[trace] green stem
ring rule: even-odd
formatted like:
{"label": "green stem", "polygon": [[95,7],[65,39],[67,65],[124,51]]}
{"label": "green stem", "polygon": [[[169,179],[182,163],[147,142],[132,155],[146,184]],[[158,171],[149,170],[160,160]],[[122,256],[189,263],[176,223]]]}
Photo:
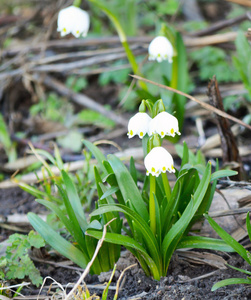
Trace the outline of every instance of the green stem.
{"label": "green stem", "polygon": [[[123,46],[129,62],[132,68],[133,72],[137,75],[141,76],[143,75],[139,72],[139,68],[136,60],[134,55],[129,46],[126,35],[118,19],[113,12],[112,12],[105,6],[97,0],[88,0],[98,6],[110,19],[113,23],[116,29],[119,36],[120,41],[122,45]],[[139,81],[139,83],[142,89],[147,90],[147,86],[145,82]]]}
{"label": "green stem", "polygon": [[167,173],[162,173],[162,179],[164,187],[165,192],[167,199],[168,202],[171,196],[171,190],[168,178]]}
{"label": "green stem", "polygon": [[175,89],[177,89],[178,85],[178,59],[176,55],[174,58],[173,56],[172,71],[172,76],[170,84],[170,88],[171,87]]}
{"label": "green stem", "polygon": [[73,6],[80,7],[82,0],[74,0],[73,5]]}
{"label": "green stem", "polygon": [[150,174],[150,190],[149,207],[149,211],[150,223],[150,227],[154,235],[156,234],[156,216],[155,201],[154,196],[156,188],[156,181],[155,176],[154,176]]}

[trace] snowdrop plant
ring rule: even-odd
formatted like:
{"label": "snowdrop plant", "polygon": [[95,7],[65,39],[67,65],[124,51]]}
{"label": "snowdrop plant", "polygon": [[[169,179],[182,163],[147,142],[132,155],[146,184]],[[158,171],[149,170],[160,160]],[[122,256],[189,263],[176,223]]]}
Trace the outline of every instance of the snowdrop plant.
{"label": "snowdrop plant", "polygon": [[[97,147],[85,140],[84,144],[93,154],[103,172],[103,177],[96,173],[96,182],[99,193],[99,198],[96,210],[91,213],[91,217],[118,212],[123,213],[127,221],[128,226],[123,226],[124,233],[107,232],[105,239],[108,243],[123,245],[136,257],[147,275],[152,276],[157,280],[162,276],[166,276],[172,255],[176,249],[185,248],[198,248],[233,251],[232,247],[228,245],[223,241],[205,237],[188,235],[191,225],[209,209],[216,185],[217,178],[233,175],[237,173],[228,169],[212,173],[210,161],[206,165],[201,155],[196,155],[197,159],[191,162],[188,147],[184,144],[181,166],[179,170],[176,169],[172,156],[162,145],[163,140],[174,134],[179,134],[178,121],[175,117],[165,112],[164,102],[160,99],[153,104],[148,100],[143,100],[138,113],[129,120],[128,129],[128,138],[138,135],[142,140],[145,154],[144,163],[146,170],[143,182],[143,188],[138,188],[139,177],[135,167],[133,158],[131,158],[129,169],[114,155],[110,155],[106,158]],[[102,236],[103,231],[88,229],[87,234],[98,239]],[[168,178],[171,174],[175,175],[175,183],[171,186]]]}

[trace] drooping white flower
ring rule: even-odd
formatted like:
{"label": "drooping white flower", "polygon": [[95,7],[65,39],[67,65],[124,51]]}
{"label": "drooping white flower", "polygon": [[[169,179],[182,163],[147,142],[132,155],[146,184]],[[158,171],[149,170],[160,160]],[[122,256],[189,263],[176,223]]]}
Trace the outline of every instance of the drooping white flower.
{"label": "drooping white flower", "polygon": [[146,173],[147,175],[151,174],[154,176],[158,177],[161,173],[165,173],[167,171],[171,173],[175,172],[173,159],[171,155],[167,150],[162,147],[154,147],[147,155],[144,160],[145,167],[147,171]]}
{"label": "drooping white flower", "polygon": [[170,114],[164,111],[160,113],[152,119],[149,125],[149,135],[151,135],[155,133],[159,134],[162,138],[167,135],[167,136],[171,136],[174,137],[176,133],[177,134],[180,135],[179,129],[178,122],[177,118]]}
{"label": "drooping white flower", "polygon": [[167,38],[163,36],[158,36],[153,39],[149,45],[148,50],[149,56],[149,60],[158,60],[156,61],[161,62],[164,60],[168,60],[169,63],[172,63],[172,58],[174,54],[173,46]]}
{"label": "drooping white flower", "polygon": [[138,112],[129,120],[128,127],[128,134],[127,132],[128,138],[131,138],[137,135],[142,139],[148,131],[149,127],[149,124],[152,119],[147,113],[142,112]]}
{"label": "drooping white flower", "polygon": [[59,13],[57,22],[58,26],[57,31],[61,32],[61,36],[64,36],[70,33],[72,33],[75,37],[86,36],[89,29],[90,23],[90,21],[89,16],[87,12],[75,6],[70,6],[61,10]]}

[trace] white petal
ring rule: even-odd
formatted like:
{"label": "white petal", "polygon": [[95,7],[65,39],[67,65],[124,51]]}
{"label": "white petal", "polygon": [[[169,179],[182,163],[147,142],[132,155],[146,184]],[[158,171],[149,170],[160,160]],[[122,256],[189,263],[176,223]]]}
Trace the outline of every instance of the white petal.
{"label": "white petal", "polygon": [[177,118],[170,114],[166,112],[161,112],[154,118],[152,120],[149,125],[149,129],[150,135],[154,134],[155,133],[159,134],[162,138],[167,135],[168,136],[173,136],[174,138],[175,134],[181,135],[180,134],[179,129],[178,122]]}
{"label": "white petal", "polygon": [[172,58],[174,53],[172,44],[169,41],[166,37],[162,36],[158,36],[153,39],[149,45],[148,51],[149,53],[149,60],[153,60],[154,59],[158,61],[158,62],[162,62],[163,60],[167,60],[170,62],[172,62]]}
{"label": "white petal", "polygon": [[142,139],[148,132],[149,126],[149,124],[152,119],[147,113],[142,113],[140,112],[136,114],[129,120],[128,127],[128,137],[131,138],[137,135]]}
{"label": "white petal", "polygon": [[77,7],[73,6],[70,6],[64,9],[63,9],[59,12],[58,19],[58,28],[57,30],[61,32],[61,36],[71,33],[76,37],[80,37],[81,35],[86,36],[87,33],[89,29],[90,21],[88,13],[81,9]]}
{"label": "white petal", "polygon": [[162,172],[164,173],[167,171],[171,172],[175,172],[173,165],[174,164],[173,159],[170,153],[162,147],[155,147],[148,153],[144,160],[144,163],[147,171],[147,175],[151,174],[154,176],[158,177]]}

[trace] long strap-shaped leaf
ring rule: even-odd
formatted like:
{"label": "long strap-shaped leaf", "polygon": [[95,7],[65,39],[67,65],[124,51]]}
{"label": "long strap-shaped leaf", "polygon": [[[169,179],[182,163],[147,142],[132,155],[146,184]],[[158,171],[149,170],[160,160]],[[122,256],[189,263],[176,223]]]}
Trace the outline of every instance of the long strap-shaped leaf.
{"label": "long strap-shaped leaf", "polygon": [[87,228],[87,223],[83,208],[81,204],[81,202],[75,186],[73,182],[67,173],[63,170],[61,171],[63,179],[65,185],[65,189],[67,193],[68,198],[70,202],[76,216],[78,220],[79,224],[83,231],[85,231]]}
{"label": "long strap-shaped leaf", "polygon": [[49,245],[64,256],[66,257],[78,265],[83,268],[85,268],[89,261],[88,255],[78,249],[69,242],[67,241],[62,237],[55,231],[50,226],[34,213],[28,213],[28,217],[29,221],[34,228],[44,239]]}
{"label": "long strap-shaped leaf", "polygon": [[173,226],[165,237],[163,241],[162,248],[162,253],[164,260],[164,264],[167,269],[172,253],[171,252],[175,250],[176,249],[172,249],[170,253],[169,252],[168,254],[168,249],[171,244],[175,240],[176,247],[177,245],[179,241],[180,240],[175,238],[177,237],[181,238],[183,236],[179,233],[184,232],[184,231],[189,224],[195,214],[203,199],[208,187],[210,181],[211,173],[211,163],[209,162],[207,166],[204,174],[198,187],[197,188],[195,193],[190,202],[187,206],[180,219]]}
{"label": "long strap-shaped leaf", "polygon": [[250,253],[240,244],[229,234],[216,223],[212,218],[207,215],[205,215],[205,217],[208,221],[209,223],[212,227],[223,240],[229,245],[245,260],[250,264],[251,264],[251,262],[249,257]]}
{"label": "long strap-shaped leaf", "polygon": [[138,188],[133,179],[130,173],[125,166],[120,160],[120,159],[113,155],[109,155],[108,160],[110,164],[111,165],[115,175],[121,192],[125,201],[130,200],[133,206],[137,212],[145,221],[147,223],[149,219],[149,215],[146,207]]}
{"label": "long strap-shaped leaf", "polygon": [[229,278],[231,279],[226,279],[216,283],[217,284],[214,284],[211,290],[214,291],[221,287],[228,286],[226,285],[239,284],[251,284],[251,279],[247,278],[248,279],[242,278]]}
{"label": "long strap-shaped leaf", "polygon": [[158,268],[161,269],[161,262],[160,253],[156,238],[154,236],[149,226],[139,214],[135,212],[131,209],[123,205],[118,204],[112,205],[108,204],[110,205],[104,205],[99,208],[93,212],[92,211],[91,216],[99,215],[110,211],[118,211],[123,213],[126,215],[137,224],[137,228],[141,231],[141,235],[144,239],[149,254],[155,262]]}
{"label": "long strap-shaped leaf", "polygon": [[83,140],[83,143],[89,150],[94,156],[98,162],[99,168],[103,171],[105,176],[107,175],[107,172],[103,164],[103,161],[106,160],[106,159],[102,152],[94,145],[90,142],[86,140]]}
{"label": "long strap-shaped leaf", "polygon": [[[107,232],[104,240],[110,243],[122,245],[128,249],[132,248],[134,249],[142,255],[147,264],[151,271],[154,278],[154,279],[159,280],[161,275],[159,269],[154,261],[140,244],[132,238],[127,236],[124,236],[120,234],[110,233]],[[102,235],[102,231],[87,230],[88,235],[89,235],[98,239],[101,239]]]}
{"label": "long strap-shaped leaf", "polygon": [[228,252],[234,252],[234,249],[229,245],[225,242],[223,240],[205,237],[199,236],[185,236],[187,237],[182,237],[182,238],[177,246],[177,249],[188,248],[208,249],[212,250]]}

